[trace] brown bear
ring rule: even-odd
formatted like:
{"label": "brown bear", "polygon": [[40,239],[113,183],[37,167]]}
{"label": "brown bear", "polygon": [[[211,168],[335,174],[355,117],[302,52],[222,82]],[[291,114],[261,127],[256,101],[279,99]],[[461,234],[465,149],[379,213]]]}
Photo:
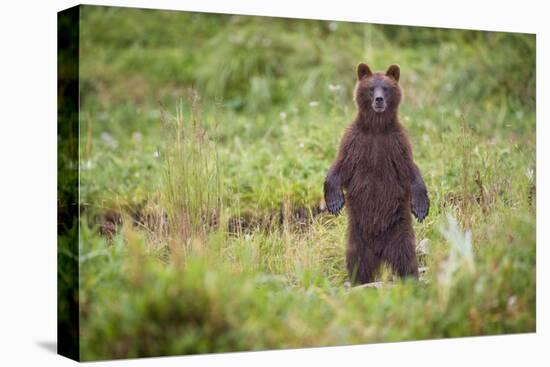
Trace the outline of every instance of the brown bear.
{"label": "brown bear", "polygon": [[418,266],[415,250],[415,236],[412,224],[411,211],[420,222],[428,215],[429,201],[426,188],[420,172],[414,161],[408,134],[399,122],[398,109],[402,94],[399,84],[400,67],[392,64],[385,73],[371,71],[368,65],[362,63],[357,66],[357,81],[355,91],[355,100],[358,111],[355,119],[344,133],[336,159],[328,171],[323,185],[327,210],[336,215],[347,202],[348,222],[348,242],[346,261],[348,273],[353,283],[371,283],[382,261],[387,262],[395,273],[402,277],[407,276],[418,278]]}

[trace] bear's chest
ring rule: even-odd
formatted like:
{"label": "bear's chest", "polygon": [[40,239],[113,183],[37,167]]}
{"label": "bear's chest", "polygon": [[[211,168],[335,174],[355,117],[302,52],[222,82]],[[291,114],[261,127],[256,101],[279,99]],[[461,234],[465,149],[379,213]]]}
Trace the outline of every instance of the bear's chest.
{"label": "bear's chest", "polygon": [[358,142],[360,145],[356,146],[355,156],[357,158],[350,182],[349,189],[351,195],[365,195],[377,197],[391,198],[395,198],[403,195],[403,183],[402,175],[399,171],[399,167],[401,166],[399,152],[398,142],[391,136],[379,136],[367,137]]}
{"label": "bear's chest", "polygon": [[377,176],[383,176],[394,177],[396,174],[395,168],[396,158],[395,156],[396,144],[390,136],[377,136],[363,139],[360,143],[361,145],[356,147],[358,159],[356,169],[356,173],[360,176],[368,176],[372,175]]}

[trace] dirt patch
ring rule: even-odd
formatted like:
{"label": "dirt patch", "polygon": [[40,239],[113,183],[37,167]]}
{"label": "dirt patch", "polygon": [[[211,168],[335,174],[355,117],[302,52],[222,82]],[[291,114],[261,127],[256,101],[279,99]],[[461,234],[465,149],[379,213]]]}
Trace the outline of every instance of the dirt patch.
{"label": "dirt patch", "polygon": [[96,216],[95,222],[99,224],[99,233],[104,236],[110,239],[117,233],[119,227],[122,223],[122,215],[115,211],[110,210],[102,214]]}
{"label": "dirt patch", "polygon": [[[315,219],[325,213],[327,209],[317,206],[313,207],[294,207],[290,209],[282,207],[275,211],[255,212],[250,211],[231,216],[227,222],[227,230],[230,235],[235,235],[250,234],[258,231],[267,232],[278,231],[282,229],[286,229],[295,232],[304,232],[309,228]],[[169,222],[167,214],[157,211],[151,211],[139,206],[128,209],[124,211],[131,221],[134,226],[145,230],[149,233],[167,233],[169,229]],[[123,222],[124,215],[122,211],[109,210],[94,216],[93,221],[98,227],[99,234],[110,239],[117,233]],[[209,223],[210,228],[218,226],[218,218],[210,218]]]}

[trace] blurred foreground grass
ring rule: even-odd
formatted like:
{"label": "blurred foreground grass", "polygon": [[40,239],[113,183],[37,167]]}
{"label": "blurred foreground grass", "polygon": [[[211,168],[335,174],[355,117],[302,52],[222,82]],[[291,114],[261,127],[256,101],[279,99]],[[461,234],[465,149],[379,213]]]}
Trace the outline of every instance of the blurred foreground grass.
{"label": "blurred foreground grass", "polygon": [[[84,360],[93,359],[361,343],[535,331],[535,38],[531,35],[420,28],[112,8],[83,7],[81,35],[81,205],[83,217],[80,247],[81,353]],[[425,177],[433,206],[426,221],[416,225],[417,240],[428,239],[430,252],[420,260],[427,269],[424,282],[406,282],[382,289],[348,289],[344,263],[346,217],[333,218],[322,212],[322,179],[336,151],[340,135],[355,113],[352,98],[356,63],[366,61],[375,69],[384,69],[391,63],[400,63],[405,97],[401,110],[402,121],[411,134],[416,160]],[[386,268],[379,279],[392,278]]]}

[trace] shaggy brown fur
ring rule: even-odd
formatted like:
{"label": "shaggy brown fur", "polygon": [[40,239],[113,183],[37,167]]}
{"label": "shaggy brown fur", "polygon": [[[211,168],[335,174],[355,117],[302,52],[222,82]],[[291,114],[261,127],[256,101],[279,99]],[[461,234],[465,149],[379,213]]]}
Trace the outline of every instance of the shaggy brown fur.
{"label": "shaggy brown fur", "polygon": [[325,199],[328,211],[337,215],[346,201],[349,219],[348,228],[348,244],[346,260],[349,275],[353,282],[367,283],[372,281],[382,261],[387,262],[398,275],[418,277],[418,266],[415,251],[415,236],[412,226],[411,211],[421,222],[429,212],[429,201],[425,185],[418,168],[414,162],[411,145],[407,133],[398,120],[398,107],[401,100],[401,90],[399,84],[400,68],[396,65],[391,65],[385,73],[373,73],[366,64],[360,63],[357,69],[358,79],[355,91],[355,99],[358,110],[357,117],[344,133],[336,159],[328,171],[324,185]]}

